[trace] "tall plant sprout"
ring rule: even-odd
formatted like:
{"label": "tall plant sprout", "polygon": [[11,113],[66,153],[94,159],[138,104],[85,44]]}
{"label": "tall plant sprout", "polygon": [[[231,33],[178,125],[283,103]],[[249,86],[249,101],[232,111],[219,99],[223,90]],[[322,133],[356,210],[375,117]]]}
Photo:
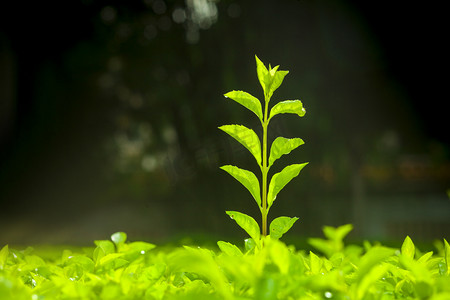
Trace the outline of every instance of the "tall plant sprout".
{"label": "tall plant sprout", "polygon": [[257,76],[263,90],[264,100],[262,101],[244,91],[232,91],[223,95],[227,98],[235,101],[251,111],[257,116],[261,123],[262,131],[262,143],[254,131],[242,125],[225,125],[218,127],[244,146],[253,156],[261,172],[261,183],[253,172],[230,165],[220,167],[238,181],[249,191],[259,207],[261,214],[261,229],[253,217],[233,210],[225,212],[241,226],[260,247],[262,237],[269,235],[273,238],[278,239],[291,228],[298,219],[297,217],[278,217],[271,222],[268,233],[267,217],[270,209],[276,199],[278,194],[308,163],[294,164],[286,166],[282,171],[273,175],[269,182],[268,174],[271,167],[280,157],[289,153],[305,142],[299,138],[291,138],[277,137],[270,146],[269,153],[268,136],[269,123],[276,115],[288,113],[303,117],[306,112],[300,100],[285,100],[277,103],[270,108],[270,101],[275,91],[279,88],[289,71],[281,71],[278,66],[267,68],[259,58],[255,55],[257,71]]}

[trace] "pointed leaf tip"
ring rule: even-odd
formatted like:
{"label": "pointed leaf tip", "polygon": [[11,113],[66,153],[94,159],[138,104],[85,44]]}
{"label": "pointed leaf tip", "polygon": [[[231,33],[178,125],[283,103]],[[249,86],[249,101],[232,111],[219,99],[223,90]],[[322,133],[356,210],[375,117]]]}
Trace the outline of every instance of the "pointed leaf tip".
{"label": "pointed leaf tip", "polygon": [[270,208],[275,200],[277,195],[293,178],[297,176],[300,172],[308,163],[303,163],[301,164],[296,164],[290,165],[284,168],[281,172],[274,174],[270,181],[267,198],[268,204],[268,208]]}
{"label": "pointed leaf tip", "polygon": [[242,213],[235,211],[226,211],[227,214],[243,229],[248,233],[251,238],[255,240],[255,241],[259,246],[260,238],[260,228],[258,224],[252,217]]}
{"label": "pointed leaf tip", "polygon": [[406,236],[406,237],[401,247],[401,254],[411,259],[414,259],[415,253],[415,246],[413,242],[409,236]]}
{"label": "pointed leaf tip", "polygon": [[272,144],[270,150],[269,163],[268,167],[270,168],[276,160],[280,158],[282,156],[290,153],[291,151],[304,144],[303,140],[299,138],[295,138],[289,139],[282,137],[277,137]]}
{"label": "pointed leaf tip", "polygon": [[280,114],[288,113],[295,114],[301,117],[305,115],[306,111],[303,106],[302,102],[299,100],[286,100],[278,103],[274,106],[271,108],[269,116],[269,120],[275,116],[275,115]]}
{"label": "pointed leaf tip", "polygon": [[261,204],[260,187],[259,182],[256,176],[250,171],[243,169],[230,165],[226,165],[221,167],[221,169],[227,172],[244,186],[251,194],[260,208],[261,210]]}
{"label": "pointed leaf tip", "polygon": [[276,239],[278,239],[282,237],[293,225],[299,218],[297,217],[289,218],[291,217],[286,217],[282,216],[275,219],[271,222],[270,227],[270,237]]}
{"label": "pointed leaf tip", "polygon": [[259,139],[257,135],[253,130],[246,127],[242,125],[222,125],[224,126],[217,127],[228,134],[236,140],[246,148],[247,148],[254,157],[260,167],[261,165],[262,158],[261,149],[261,144]]}
{"label": "pointed leaf tip", "polygon": [[245,107],[251,111],[262,121],[263,117],[261,102],[255,97],[248,93],[243,91],[232,91],[230,92],[229,92],[224,95],[225,97],[233,100]]}

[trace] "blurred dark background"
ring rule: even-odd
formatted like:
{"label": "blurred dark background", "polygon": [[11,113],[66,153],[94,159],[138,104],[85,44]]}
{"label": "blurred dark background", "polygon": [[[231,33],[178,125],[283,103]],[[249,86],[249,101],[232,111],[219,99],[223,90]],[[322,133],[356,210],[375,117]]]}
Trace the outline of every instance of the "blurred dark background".
{"label": "blurred dark background", "polygon": [[301,99],[307,111],[306,117],[280,116],[271,123],[271,136],[302,137],[306,144],[275,163],[271,174],[289,163],[311,162],[281,193],[268,216],[297,216],[301,219],[287,235],[291,238],[321,235],[321,226],[354,223],[354,237],[385,240],[403,238],[408,233],[413,239],[425,241],[450,236],[450,201],[446,193],[450,183],[448,102],[447,79],[448,53],[445,9],[437,5],[402,1],[272,0],[251,1],[207,0],[166,1],[162,0],[123,1],[70,0],[47,3],[43,1],[10,2],[0,10],[0,243],[89,243],[94,239],[104,239],[116,231],[126,231],[130,239],[142,239],[161,243],[172,238],[199,234],[216,238],[245,237],[244,232],[225,215],[225,210],[239,210],[259,219],[259,212],[250,195],[241,185],[218,167],[224,164],[232,164],[258,172],[257,166],[244,148],[217,129],[219,125],[237,123],[259,130],[257,119],[252,113],[222,97],[224,93],[234,89],[247,91],[258,97],[263,95],[256,76],[254,56],[290,72],[272,100]]}

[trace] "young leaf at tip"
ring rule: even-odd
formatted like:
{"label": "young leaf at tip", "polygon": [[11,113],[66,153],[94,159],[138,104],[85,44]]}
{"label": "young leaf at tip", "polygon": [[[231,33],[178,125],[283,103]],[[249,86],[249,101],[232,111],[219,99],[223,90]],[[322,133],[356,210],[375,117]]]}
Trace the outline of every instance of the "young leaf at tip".
{"label": "young leaf at tip", "polygon": [[278,239],[282,237],[293,225],[298,219],[297,217],[293,217],[293,218],[283,216],[277,218],[272,221],[269,228],[270,228],[270,237],[274,239]]}
{"label": "young leaf at tip", "polygon": [[283,137],[279,137],[274,140],[274,141],[271,146],[269,159],[269,163],[268,168],[270,168],[276,160],[280,158],[283,155],[289,154],[291,151],[300,146],[304,144],[303,140],[299,138],[294,138],[288,139]]}
{"label": "young leaf at tip", "polygon": [[263,120],[263,116],[261,103],[257,98],[246,92],[242,91],[232,91],[225,94],[223,95],[227,98],[229,98],[233,100],[242,105],[251,111],[256,114],[256,115],[260,120],[261,121]]}
{"label": "young leaf at tip", "polygon": [[280,102],[273,106],[271,110],[270,111],[269,118],[269,122],[275,115],[280,114],[289,113],[298,115],[298,116],[302,117],[305,115],[306,111],[303,106],[302,102],[299,100],[286,100]]}
{"label": "young leaf at tip", "polygon": [[275,72],[272,76],[272,81],[269,90],[269,97],[270,99],[273,94],[279,87],[282,83],[284,79],[284,77],[290,72],[288,71],[283,71],[279,70],[281,71],[275,71]]}
{"label": "young leaf at tip", "polygon": [[252,195],[261,210],[261,204],[260,187],[259,182],[256,176],[250,171],[239,168],[235,166],[230,165],[226,165],[221,167],[221,169],[227,172],[242,184]]}
{"label": "young leaf at tip", "polygon": [[403,243],[401,247],[401,251],[402,255],[411,259],[414,259],[415,253],[415,247],[413,242],[409,236],[406,236]]}
{"label": "young leaf at tip", "polygon": [[262,88],[263,88],[264,94],[265,96],[266,94],[266,90],[270,83],[270,77],[271,77],[269,72],[261,60],[255,55],[256,62],[257,68],[257,76]]}
{"label": "young leaf at tip", "polygon": [[275,66],[273,69],[269,64],[269,70],[265,67],[262,61],[255,55],[256,62],[257,66],[257,73],[259,81],[263,89],[266,101],[269,101],[275,91],[282,83],[284,78],[290,71],[278,71],[279,66]]}
{"label": "young leaf at tip", "polygon": [[260,228],[257,222],[251,217],[245,214],[235,211],[226,211],[226,212],[230,217],[232,219],[243,229],[247,232],[252,239],[259,245],[260,238],[261,234],[260,232]]}
{"label": "young leaf at tip", "polygon": [[268,209],[270,208],[275,200],[277,195],[293,178],[297,176],[300,172],[308,163],[301,164],[296,164],[290,165],[284,168],[281,172],[274,174],[270,182],[269,186],[267,199],[268,203]]}
{"label": "young leaf at tip", "polygon": [[228,134],[249,150],[256,160],[259,166],[261,167],[262,156],[261,151],[261,144],[259,138],[253,130],[246,127],[242,125],[225,125],[218,127],[220,129]]}

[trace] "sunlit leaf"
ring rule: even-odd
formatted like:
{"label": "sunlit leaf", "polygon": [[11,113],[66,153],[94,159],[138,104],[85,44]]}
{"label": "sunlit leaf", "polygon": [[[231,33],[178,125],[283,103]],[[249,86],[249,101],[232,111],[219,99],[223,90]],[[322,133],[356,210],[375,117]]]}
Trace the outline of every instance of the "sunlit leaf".
{"label": "sunlit leaf", "polygon": [[357,297],[354,299],[364,299],[365,295],[370,287],[374,285],[388,270],[388,266],[384,265],[375,265],[374,267],[370,269],[367,273],[364,273],[364,275],[360,280],[359,284],[354,287],[357,287]]}
{"label": "sunlit leaf", "polygon": [[331,257],[335,252],[333,245],[331,245],[330,241],[320,238],[309,238],[308,241],[309,244],[324,254],[328,257]]}
{"label": "sunlit leaf", "polygon": [[444,258],[447,268],[447,275],[450,275],[450,246],[446,239],[442,239],[444,240]]}
{"label": "sunlit leaf", "polygon": [[248,238],[244,240],[245,251],[250,252],[248,251],[254,250],[257,245],[253,238]]}
{"label": "sunlit leaf", "polygon": [[433,251],[430,251],[426,253],[421,256],[417,261],[418,262],[424,264],[426,264],[431,257],[432,257],[433,253]]}
{"label": "sunlit leaf", "polygon": [[259,182],[256,176],[250,171],[244,170],[235,166],[227,165],[220,168],[227,172],[242,184],[252,195],[259,207],[261,207],[261,203],[260,188]]}
{"label": "sunlit leaf", "polygon": [[281,172],[274,174],[270,182],[269,186],[267,199],[268,203],[268,207],[269,209],[275,200],[277,195],[285,186],[287,184],[295,177],[299,174],[303,167],[309,163],[304,163],[302,164],[296,164],[290,165],[284,168]]}
{"label": "sunlit leaf", "polygon": [[264,241],[264,246],[268,251],[272,261],[278,268],[282,274],[287,274],[289,270],[291,263],[292,253],[288,247],[283,243],[271,237],[267,238],[267,236]]}
{"label": "sunlit leaf", "polygon": [[231,219],[235,220],[238,225],[245,230],[254,241],[258,244],[259,244],[260,238],[260,228],[257,222],[251,217],[245,214],[235,211],[226,211],[226,212],[231,218]]}
{"label": "sunlit leaf", "polygon": [[257,67],[257,76],[266,96],[267,102],[271,98],[274,92],[282,83],[284,78],[290,71],[284,71],[278,70],[279,66],[275,66],[273,69],[269,64],[269,71],[265,66],[263,62],[256,56],[255,56]]}
{"label": "sunlit leaf", "polygon": [[270,86],[271,77],[269,72],[260,59],[255,55],[256,62],[257,68],[257,76],[262,87],[264,91],[264,94],[266,94],[268,90],[269,84]]}
{"label": "sunlit leaf", "polygon": [[414,259],[415,253],[415,247],[410,237],[408,236],[407,235],[401,247],[401,251],[402,255],[411,259]]}
{"label": "sunlit leaf", "polygon": [[290,71],[276,71],[272,76],[272,80],[269,91],[269,99],[278,88],[282,83],[284,78],[289,72]]}
{"label": "sunlit leaf", "polygon": [[135,241],[137,242],[132,242],[128,244],[127,245],[127,251],[129,252],[133,251],[134,252],[138,252],[142,254],[156,247],[154,244],[141,241]]}
{"label": "sunlit leaf", "polygon": [[100,265],[104,265],[116,260],[120,257],[125,255],[123,254],[125,253],[111,253],[102,257],[99,262]]}
{"label": "sunlit leaf", "polygon": [[243,254],[239,248],[235,245],[228,242],[220,241],[218,241],[217,244],[221,251],[230,256],[242,256]]}
{"label": "sunlit leaf", "polygon": [[330,226],[324,226],[323,229],[324,235],[329,239],[333,241],[342,241],[353,229],[353,225],[351,224],[346,224],[335,228],[335,227]]}
{"label": "sunlit leaf", "polygon": [[399,263],[400,261],[401,266],[410,271],[414,278],[414,279],[418,281],[431,282],[431,275],[427,268],[427,266],[416,261],[412,258],[402,254],[399,258]]}
{"label": "sunlit leaf", "polygon": [[361,259],[358,266],[357,279],[359,281],[363,279],[366,274],[370,272],[370,271],[374,266],[378,265],[390,256],[394,254],[395,250],[393,249],[381,246],[375,246],[370,249],[367,252]]}
{"label": "sunlit leaf", "polygon": [[113,243],[111,241],[107,240],[97,240],[93,242],[98,246],[96,247],[98,247],[102,249],[105,253],[106,254],[114,253],[115,251],[115,247]]}
{"label": "sunlit leaf", "polygon": [[278,239],[282,237],[282,235],[288,231],[298,219],[297,217],[293,217],[293,218],[283,216],[277,218],[272,221],[269,228],[270,228],[270,237],[276,239]]}
{"label": "sunlit leaf", "polygon": [[228,134],[235,139],[251,152],[255,158],[259,166],[261,166],[261,162],[262,158],[261,153],[261,144],[259,138],[253,130],[246,127],[242,125],[225,125],[218,127],[220,129]]}
{"label": "sunlit leaf", "polygon": [[295,138],[289,139],[282,137],[277,137],[273,142],[270,149],[269,163],[268,167],[270,168],[274,162],[278,159],[283,155],[289,154],[291,151],[303,144],[305,144],[303,140],[299,138]]}
{"label": "sunlit leaf", "polygon": [[93,259],[96,265],[100,264],[100,260],[105,256],[107,255],[115,252],[115,248],[114,243],[108,240],[97,240],[93,242],[98,246],[94,249],[93,255]]}
{"label": "sunlit leaf", "polygon": [[230,92],[225,94],[224,96],[233,100],[237,102],[253,112],[262,121],[263,117],[261,102],[255,97],[248,93],[243,91],[232,91]]}
{"label": "sunlit leaf", "polygon": [[302,117],[305,115],[306,111],[303,106],[302,102],[299,100],[286,100],[280,102],[273,106],[271,110],[270,109],[269,120],[271,120],[275,115],[280,114],[289,113],[298,115],[298,116]]}
{"label": "sunlit leaf", "polygon": [[9,249],[8,245],[5,245],[0,251],[0,270],[2,270],[6,264],[7,259],[9,254]]}
{"label": "sunlit leaf", "polygon": [[310,268],[311,274],[319,274],[320,270],[321,271],[323,263],[323,260],[311,251],[309,253],[310,264]]}
{"label": "sunlit leaf", "polygon": [[255,298],[253,299],[264,300],[268,300],[277,299],[278,286],[274,278],[268,277],[263,277],[258,280],[257,283],[255,291]]}
{"label": "sunlit leaf", "polygon": [[124,244],[127,238],[127,236],[125,232],[117,232],[111,235],[111,239],[114,243],[116,246],[118,251],[120,250],[119,248]]}
{"label": "sunlit leaf", "polygon": [[82,266],[83,269],[89,272],[93,272],[94,270],[94,262],[89,258],[85,256],[81,255],[76,255],[68,257],[67,262],[68,266],[70,264],[77,264],[81,266]]}
{"label": "sunlit leaf", "polygon": [[[198,247],[194,248],[185,246],[183,250],[176,251],[172,256],[170,262],[172,268],[176,268],[185,272],[193,272],[205,278],[212,284],[214,288],[221,295],[220,299],[230,300],[233,299],[229,285],[224,274],[215,261],[213,252],[211,250]],[[198,299],[198,297],[190,297],[186,299]],[[199,299],[204,299],[204,296]]]}

